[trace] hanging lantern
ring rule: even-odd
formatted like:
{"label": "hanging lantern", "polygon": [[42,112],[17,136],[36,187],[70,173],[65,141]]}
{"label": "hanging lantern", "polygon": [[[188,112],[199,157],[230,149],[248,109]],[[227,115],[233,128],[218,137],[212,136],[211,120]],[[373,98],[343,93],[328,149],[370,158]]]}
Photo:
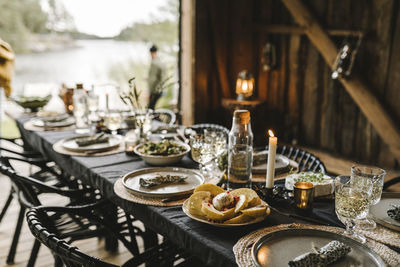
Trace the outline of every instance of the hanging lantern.
{"label": "hanging lantern", "polygon": [[242,100],[249,99],[253,95],[254,85],[254,77],[246,70],[242,70],[238,75],[237,81],[236,84],[236,90],[237,98],[238,100]]}

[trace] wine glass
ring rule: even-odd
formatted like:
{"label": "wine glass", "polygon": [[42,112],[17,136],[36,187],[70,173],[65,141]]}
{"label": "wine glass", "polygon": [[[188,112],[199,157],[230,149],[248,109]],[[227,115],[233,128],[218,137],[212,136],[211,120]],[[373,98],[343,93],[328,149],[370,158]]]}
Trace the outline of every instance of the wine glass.
{"label": "wine glass", "polygon": [[372,192],[372,181],[367,179],[360,181],[359,185],[350,181],[352,180],[347,176],[338,176],[335,180],[335,211],[340,221],[346,225],[346,229],[344,234],[351,236],[362,243],[365,243],[366,239],[364,236],[354,231],[355,220],[365,219],[369,212],[370,203],[370,199]]}
{"label": "wine glass", "polygon": [[88,95],[87,101],[89,113],[89,120],[92,122],[97,121],[98,117],[96,114],[97,110],[98,112],[99,104],[99,96],[95,94],[93,93],[95,92],[90,92]]}
{"label": "wine glass", "polygon": [[198,162],[200,165],[200,169],[204,175],[208,174],[206,167],[205,169],[205,164],[208,163],[213,160],[214,156],[213,144],[211,139],[204,135],[196,135],[190,137],[191,154],[194,161]]}
{"label": "wine glass", "polygon": [[105,116],[105,120],[104,122],[106,127],[110,130],[111,130],[112,135],[116,135],[117,134],[117,130],[120,128],[122,121],[122,117],[119,111],[111,111]]}
{"label": "wine glass", "polygon": [[[383,188],[384,180],[386,175],[386,171],[380,168],[371,166],[360,166],[356,165],[351,167],[351,182],[356,186],[362,187],[365,183],[364,179],[365,180],[369,180],[372,184],[372,193],[369,199],[370,203],[370,206],[377,204],[380,201]],[[371,219],[365,218],[362,220],[357,220],[357,227],[364,229],[372,229],[376,228],[376,223]]]}

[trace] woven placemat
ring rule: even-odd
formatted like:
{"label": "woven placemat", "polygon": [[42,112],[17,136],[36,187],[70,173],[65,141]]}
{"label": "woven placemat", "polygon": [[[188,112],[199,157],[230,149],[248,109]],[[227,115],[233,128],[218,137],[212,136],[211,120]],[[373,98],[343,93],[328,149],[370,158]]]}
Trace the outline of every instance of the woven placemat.
{"label": "woven placemat", "polygon": [[37,132],[46,131],[64,131],[71,130],[75,129],[75,126],[73,125],[68,126],[64,127],[54,127],[48,128],[35,126],[33,123],[33,120],[29,120],[23,124],[24,129],[28,130],[29,131],[39,131]]}
{"label": "woven placemat", "polygon": [[[233,249],[238,267],[255,267],[252,258],[251,252],[253,244],[259,240],[263,236],[272,232],[290,228],[316,229],[340,234],[344,232],[342,228],[326,226],[309,225],[299,224],[284,224],[271,227],[269,227],[257,230],[243,237],[234,245]],[[385,261],[388,266],[400,266],[400,254],[392,250],[385,245],[370,238],[380,233],[381,237],[378,238],[384,240],[392,245],[398,244],[399,240],[395,240],[397,235],[398,239],[398,233],[377,226],[377,229],[374,230],[375,234],[367,236],[366,231],[362,231],[367,237],[367,241],[365,245],[372,249]]]}
{"label": "woven placemat", "polygon": [[121,198],[135,203],[148,205],[155,206],[162,206],[166,207],[182,205],[183,203],[186,199],[182,199],[174,201],[172,201],[164,203],[162,202],[162,198],[149,198],[136,195],[127,191],[123,185],[122,180],[123,179],[118,179],[116,183],[114,185],[114,192]]}
{"label": "woven placemat", "polygon": [[122,142],[118,148],[113,149],[105,151],[94,153],[87,153],[75,152],[67,150],[62,146],[62,144],[64,141],[64,139],[62,139],[54,144],[53,146],[53,150],[61,154],[69,155],[74,156],[97,157],[95,156],[105,156],[120,153],[125,151],[124,143]]}

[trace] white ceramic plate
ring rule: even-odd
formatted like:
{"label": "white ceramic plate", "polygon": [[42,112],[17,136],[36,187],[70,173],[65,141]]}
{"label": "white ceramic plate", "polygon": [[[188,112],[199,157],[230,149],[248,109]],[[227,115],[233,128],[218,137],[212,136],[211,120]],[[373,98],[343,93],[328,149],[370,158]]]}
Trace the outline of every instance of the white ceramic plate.
{"label": "white ceramic plate", "polygon": [[134,152],[138,155],[147,163],[151,165],[160,166],[164,166],[173,164],[179,162],[190,150],[190,146],[184,143],[175,141],[171,141],[171,142],[179,145],[184,147],[185,151],[181,153],[167,156],[153,155],[148,155],[140,152],[143,146],[143,144],[138,145],[134,148]]}
{"label": "white ceramic plate", "polygon": [[101,143],[84,146],[80,147],[76,142],[77,139],[85,137],[89,137],[89,135],[82,135],[66,139],[62,142],[62,146],[66,149],[75,152],[97,152],[110,150],[119,147],[122,141],[122,136],[118,135],[109,135],[109,141],[106,143]]}
{"label": "white ceramic plate", "polygon": [[[46,127],[50,127],[54,128],[59,127],[66,127],[75,124],[75,120],[73,117],[69,117],[66,119],[61,121],[53,122],[46,122]],[[37,127],[45,127],[45,122],[43,119],[39,118],[36,118],[32,120],[32,124]]]}
{"label": "white ceramic plate", "polygon": [[[129,173],[123,176],[122,181],[126,189],[132,193],[143,196],[147,197],[151,197],[164,198],[173,196],[178,195],[191,193],[195,187],[204,183],[204,177],[198,172],[194,170],[182,168],[172,167],[161,167],[157,168],[149,168],[137,170]],[[158,175],[168,175],[166,174],[173,175],[187,176],[187,179],[181,183],[177,183],[161,185],[150,188],[145,188],[140,186],[139,181],[140,178],[149,178],[154,177]]]}
{"label": "white ceramic plate", "polygon": [[[215,226],[220,227],[235,227],[248,225],[256,223],[263,221],[266,217],[260,217],[248,222],[239,224],[227,224],[210,222],[205,216],[201,216],[192,214],[189,211],[189,199],[186,199],[183,204],[182,207],[183,212],[189,217],[197,221]],[[268,216],[270,212],[270,208],[268,207],[266,212]],[[262,200],[262,204],[266,205],[267,204],[263,201]]]}
{"label": "white ceramic plate", "polygon": [[[278,154],[276,155],[275,166],[275,170],[278,170],[286,168],[289,166],[290,162],[288,158],[282,155]],[[252,171],[254,173],[266,173],[267,166],[267,162],[263,164],[258,165],[254,166],[253,164]],[[266,156],[268,159],[268,154]],[[268,151],[265,152],[268,153]]]}
{"label": "white ceramic plate", "polygon": [[333,267],[354,266],[383,267],[386,265],[378,254],[366,246],[346,236],[324,231],[313,229],[298,229],[294,228],[281,230],[269,233],[259,239],[254,244],[252,248],[252,256],[254,264],[259,267],[265,267],[269,266],[278,267],[287,267],[289,261],[304,253],[311,252],[313,244],[317,247],[322,247],[333,240],[337,240],[351,247],[351,252],[341,259],[329,265]]}
{"label": "white ceramic plate", "polygon": [[387,215],[387,211],[390,207],[390,204],[400,205],[400,198],[383,198],[375,205],[370,207],[370,214],[371,216],[376,222],[381,224],[391,229],[398,231],[400,231],[400,222],[397,221],[391,218]]}

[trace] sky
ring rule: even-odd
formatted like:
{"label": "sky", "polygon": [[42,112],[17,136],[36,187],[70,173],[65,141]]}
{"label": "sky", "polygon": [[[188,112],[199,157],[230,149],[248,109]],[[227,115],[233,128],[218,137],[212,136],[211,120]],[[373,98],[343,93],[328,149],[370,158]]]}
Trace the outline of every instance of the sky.
{"label": "sky", "polygon": [[111,37],[117,35],[120,31],[120,30],[134,22],[149,22],[152,18],[161,16],[157,8],[166,4],[167,0],[62,0],[63,3],[68,12],[73,16],[76,26],[79,31],[104,37]]}

